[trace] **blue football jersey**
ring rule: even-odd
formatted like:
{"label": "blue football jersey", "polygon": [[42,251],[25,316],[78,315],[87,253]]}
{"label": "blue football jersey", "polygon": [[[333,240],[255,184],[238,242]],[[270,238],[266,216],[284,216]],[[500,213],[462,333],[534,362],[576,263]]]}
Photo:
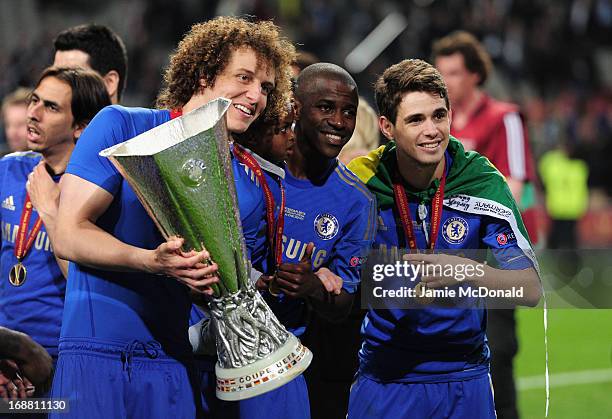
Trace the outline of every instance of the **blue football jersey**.
{"label": "blue football jersey", "polygon": [[[283,262],[298,263],[303,256],[309,241],[315,244],[311,259],[313,272],[324,266],[343,279],[343,288],[350,293],[356,292],[360,279],[360,271],[371,245],[376,229],[376,200],[361,181],[340,162],[336,162],[331,168],[325,181],[320,184],[313,184],[310,180],[295,178],[287,169],[285,174],[286,196],[286,206],[284,216],[283,249]],[[282,295],[276,298],[266,293],[266,299],[278,317],[289,330],[298,335],[305,331],[305,302],[300,299],[289,299]]]}
{"label": "blue football jersey", "polygon": [[[359,354],[361,374],[378,381],[432,382],[467,378],[487,373],[490,355],[486,340],[486,312],[483,299],[474,297],[469,303],[472,308],[451,308],[425,307],[417,309],[370,309],[362,326],[363,344]],[[497,267],[504,269],[525,269],[534,265],[520,248],[509,224],[505,221],[488,216],[469,213],[447,206],[449,201],[445,199],[435,250],[463,250],[466,257],[473,257],[481,249],[491,249]],[[390,251],[408,247],[396,206],[378,211],[378,229],[373,248],[385,247]],[[418,249],[427,249],[427,243],[424,230],[431,232],[431,202],[426,203],[427,213],[424,227],[417,213],[418,202],[412,199],[409,205]],[[446,152],[447,174],[452,163],[452,157]]]}
{"label": "blue football jersey", "polygon": [[[157,340],[164,346],[165,350],[174,353],[192,352],[186,333],[191,305],[186,287],[174,279],[140,272],[113,272],[99,270],[71,263],[62,331],[62,337],[72,338],[90,337],[123,341],[137,339],[143,341]],[[92,121],[84,132],[73,153],[67,172],[93,183],[109,192],[114,198],[109,208],[97,221],[97,225],[123,242],[146,249],[154,249],[164,241],[157,228],[138,200],[133,190],[108,159],[97,155],[100,151],[134,137],[170,120],[170,111],[139,108],[127,108],[115,105],[105,108]],[[250,254],[265,253],[265,240],[260,239],[264,214],[261,193],[244,173],[237,161],[233,159],[233,169],[243,227]]]}
{"label": "blue football jersey", "polygon": [[[274,253],[270,246],[267,230],[266,205],[263,187],[251,168],[235,159],[237,168],[234,172],[236,178],[244,178],[242,189],[248,189],[253,202],[250,206],[258,205],[257,217],[253,216],[249,219],[245,219],[246,212],[243,205],[244,197],[242,191],[237,191],[238,198],[245,239],[250,238],[247,244],[252,265],[257,271],[267,274],[272,274],[275,268]],[[285,176],[285,171],[281,168],[258,155],[247,148],[243,147],[257,162],[261,168],[274,200],[274,217],[276,230],[281,203],[281,184]],[[248,225],[257,225],[257,229]]]}
{"label": "blue football jersey", "polygon": [[[52,355],[56,357],[61,324],[66,283],[54,256],[49,237],[43,224],[37,235],[32,246],[22,261],[27,270],[26,280],[21,286],[17,287],[10,284],[8,280],[10,270],[17,262],[14,252],[21,216],[25,201],[27,177],[41,160],[40,154],[32,152],[22,152],[8,155],[0,160],[0,198],[1,202],[0,215],[2,235],[0,258],[0,325],[28,334]],[[34,208],[28,227],[28,235],[39,216]],[[54,179],[57,183],[61,177],[55,175]]]}

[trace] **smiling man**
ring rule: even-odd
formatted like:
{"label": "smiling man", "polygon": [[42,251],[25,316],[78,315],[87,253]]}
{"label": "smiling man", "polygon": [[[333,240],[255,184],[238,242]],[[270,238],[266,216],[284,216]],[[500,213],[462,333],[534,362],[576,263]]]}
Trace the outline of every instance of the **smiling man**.
{"label": "smiling man", "polygon": [[[359,98],[356,83],[347,71],[336,65],[328,63],[317,63],[305,68],[298,77],[295,95],[296,119],[296,142],[291,151],[286,168],[287,207],[285,220],[283,264],[279,267],[273,282],[296,309],[289,310],[291,320],[287,325],[298,335],[304,332],[303,313],[298,307],[303,308],[307,299],[316,311],[325,316],[333,318],[341,318],[348,314],[352,300],[351,295],[358,287],[360,264],[356,260],[362,260],[369,249],[375,222],[374,216],[375,200],[360,181],[336,158],[354,132]],[[342,284],[336,289],[337,295],[332,297],[313,272],[322,267],[327,268],[342,279]]]}
{"label": "smiling man", "polygon": [[[367,156],[356,159],[349,165],[377,196],[379,224],[373,248],[392,250],[391,254],[412,251],[404,260],[431,266],[471,267],[473,273],[479,266],[485,273],[461,279],[443,275],[421,277],[421,282],[430,289],[485,288],[491,290],[523,289],[523,296],[508,297],[502,303],[534,306],[538,303],[541,293],[536,262],[515,202],[503,177],[486,159],[474,152],[465,152],[460,143],[449,135],[451,118],[447,89],[438,71],[422,60],[405,60],[388,68],[376,82],[375,93],[380,114],[379,127],[390,142]],[[489,351],[485,334],[486,324],[485,302],[480,297],[469,297],[462,300],[444,301],[452,307],[420,305],[424,300],[404,301],[406,309],[369,309],[362,328],[363,344],[359,354],[360,362],[358,376],[351,390],[348,418],[496,418],[489,376]],[[479,256],[475,249],[489,249],[493,257],[489,262],[495,267],[471,259],[443,254],[414,254],[420,250],[429,253],[444,249],[460,251],[469,256]]]}
{"label": "smiling man", "polygon": [[[330,63],[318,63],[305,68],[298,77],[295,95],[296,124],[295,129],[296,141],[288,159],[285,172],[286,206],[284,216],[282,259],[272,279],[258,281],[257,285],[278,318],[294,335],[300,336],[305,332],[308,304],[321,316],[339,320],[348,314],[358,285],[361,264],[370,247],[375,229],[375,200],[365,187],[337,158],[340,151],[353,134],[358,103],[357,86],[352,77],[342,68]],[[240,403],[250,418],[310,418],[308,392],[304,378],[300,376],[278,390]]]}
{"label": "smiling man", "polygon": [[[192,418],[201,415],[199,378],[193,367],[193,357],[187,329],[191,305],[189,289],[205,293],[211,292],[210,285],[217,281],[215,265],[207,266],[201,262],[209,257],[207,251],[186,253],[179,251],[184,240],[174,237],[164,240],[129,185],[108,159],[98,156],[100,151],[160,125],[183,112],[188,112],[222,95],[233,102],[227,114],[227,127],[231,133],[245,131],[254,120],[265,112],[283,108],[289,89],[288,69],[294,54],[293,46],[279,35],[278,28],[269,22],[252,23],[242,19],[222,17],[192,27],[172,55],[164,80],[166,86],[158,97],[159,110],[109,106],[93,120],[73,153],[62,188],[57,228],[60,239],[56,247],[57,252],[71,261],[58,365],[52,393],[54,397],[70,398],[72,402],[67,416],[63,413],[57,417],[122,418]],[[256,212],[261,193],[238,183],[253,182],[241,176],[234,166],[239,197],[248,193]],[[258,229],[262,214],[260,210],[253,223]]]}
{"label": "smiling man", "polygon": [[35,151],[13,153],[0,160],[0,196],[2,203],[0,210],[2,237],[0,252],[0,325],[28,334],[48,352],[53,359],[57,359],[66,281],[64,277],[68,262],[55,258],[53,250],[55,246],[55,229],[59,197],[58,183],[64,172],[76,142],[85,127],[100,109],[111,104],[102,80],[96,73],[79,69],[50,68],[44,71],[31,95],[27,108],[27,144],[29,149]]}

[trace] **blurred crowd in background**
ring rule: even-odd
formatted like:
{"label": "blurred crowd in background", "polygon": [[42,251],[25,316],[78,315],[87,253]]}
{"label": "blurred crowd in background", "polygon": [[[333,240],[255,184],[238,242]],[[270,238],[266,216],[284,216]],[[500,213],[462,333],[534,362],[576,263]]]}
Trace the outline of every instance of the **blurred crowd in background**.
{"label": "blurred crowd in background", "polygon": [[273,19],[300,48],[313,54],[320,59],[344,66],[347,55],[392,12],[401,15],[408,25],[361,73],[353,74],[359,85],[362,96],[373,104],[372,82],[386,67],[405,58],[430,58],[432,41],[458,29],[470,31],[482,41],[493,58],[496,72],[485,88],[496,98],[518,103],[527,120],[532,148],[537,162],[547,151],[563,148],[571,157],[585,161],[588,167],[589,211],[580,226],[580,241],[583,246],[609,246],[612,242],[612,212],[609,208],[612,194],[612,182],[609,159],[612,154],[612,19],[612,0],[236,0],[142,0],[94,2],[86,0],[0,0],[0,97],[4,97],[19,86],[30,87],[43,69],[52,62],[52,41],[59,31],[73,25],[93,22],[110,26],[123,38],[128,49],[129,67],[127,86],[122,103],[129,106],[152,106],[160,85],[162,70],[167,63],[169,53],[192,24],[219,15],[253,15],[261,19]]}

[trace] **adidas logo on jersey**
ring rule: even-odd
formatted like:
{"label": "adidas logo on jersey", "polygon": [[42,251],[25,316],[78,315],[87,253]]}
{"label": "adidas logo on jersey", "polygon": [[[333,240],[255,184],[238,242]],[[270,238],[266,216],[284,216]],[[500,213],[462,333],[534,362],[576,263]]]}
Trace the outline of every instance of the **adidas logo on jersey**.
{"label": "adidas logo on jersey", "polygon": [[12,195],[11,195],[7,197],[7,198],[3,200],[1,205],[3,209],[4,208],[13,211],[15,211],[14,199]]}

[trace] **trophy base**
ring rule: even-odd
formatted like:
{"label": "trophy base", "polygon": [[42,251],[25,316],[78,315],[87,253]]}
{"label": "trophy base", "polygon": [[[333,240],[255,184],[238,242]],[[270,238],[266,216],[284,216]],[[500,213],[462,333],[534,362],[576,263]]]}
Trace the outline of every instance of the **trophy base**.
{"label": "trophy base", "polygon": [[303,345],[296,337],[290,334],[288,339],[282,347],[267,357],[244,367],[225,369],[220,367],[218,363],[215,368],[216,374],[216,395],[220,400],[235,401],[247,399],[268,392],[285,384],[299,375],[310,365],[313,356],[310,350]]}

